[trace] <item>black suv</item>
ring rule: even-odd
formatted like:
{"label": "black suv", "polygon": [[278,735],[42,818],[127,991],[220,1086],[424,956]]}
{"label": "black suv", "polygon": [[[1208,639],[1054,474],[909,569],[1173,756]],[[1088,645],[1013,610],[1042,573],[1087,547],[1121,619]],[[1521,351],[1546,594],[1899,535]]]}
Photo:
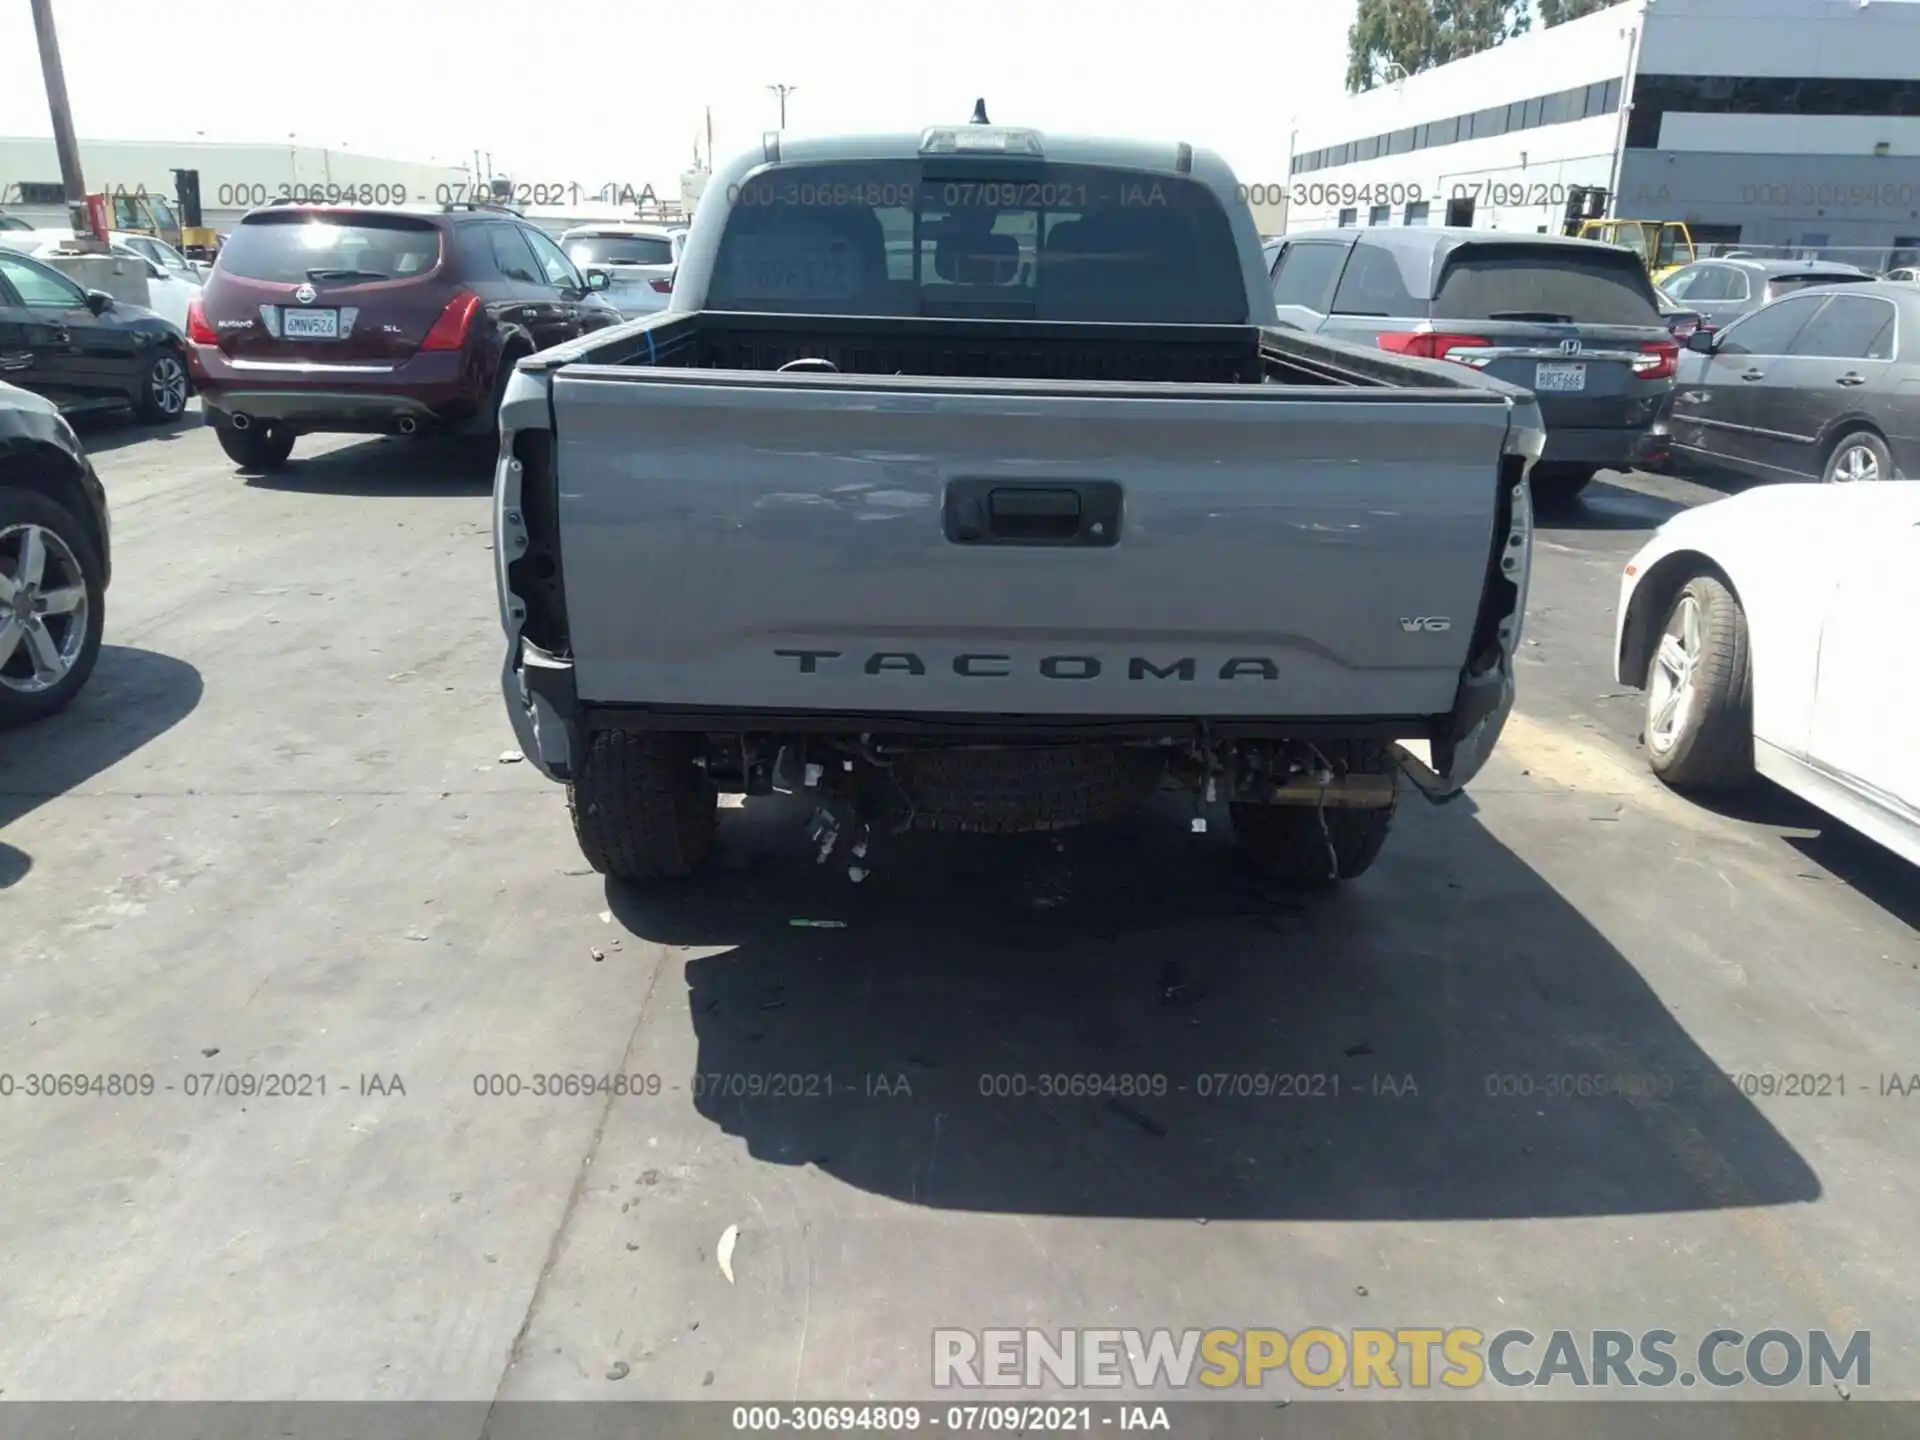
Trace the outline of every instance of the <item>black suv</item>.
{"label": "black suv", "polygon": [[519,358],[620,322],[621,314],[603,298],[608,272],[578,269],[552,238],[506,207],[458,205],[431,211],[345,205],[286,204],[252,210],[236,227],[188,318],[191,368],[207,416],[228,455],[245,468],[268,469],[285,462],[298,436],[307,433],[492,433],[503,386]]}
{"label": "black suv", "polygon": [[104,597],[110,574],[109,523],[105,493],[71,427],[50,400],[0,382],[0,730],[41,718],[62,709],[84,685],[97,659],[104,623]]}

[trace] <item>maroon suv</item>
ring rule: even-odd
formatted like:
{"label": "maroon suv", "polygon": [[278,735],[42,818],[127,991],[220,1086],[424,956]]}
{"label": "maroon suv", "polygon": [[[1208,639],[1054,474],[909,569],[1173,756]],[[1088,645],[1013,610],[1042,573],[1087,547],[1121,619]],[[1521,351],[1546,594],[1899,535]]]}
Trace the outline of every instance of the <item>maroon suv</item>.
{"label": "maroon suv", "polygon": [[599,293],[609,283],[606,271],[578,269],[552,239],[510,209],[461,205],[430,212],[370,207],[288,204],[253,210],[234,230],[188,317],[190,367],[206,413],[227,455],[245,468],[270,469],[286,461],[298,436],[305,433],[488,434],[496,427],[499,397],[517,359],[622,319]]}

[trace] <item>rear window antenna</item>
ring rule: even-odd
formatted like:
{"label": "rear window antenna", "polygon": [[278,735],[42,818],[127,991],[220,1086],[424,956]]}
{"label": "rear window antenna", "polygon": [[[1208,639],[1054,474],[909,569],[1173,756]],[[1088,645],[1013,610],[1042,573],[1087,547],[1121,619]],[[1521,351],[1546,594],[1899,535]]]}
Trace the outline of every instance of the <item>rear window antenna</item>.
{"label": "rear window antenna", "polygon": [[986,125],[991,123],[988,118],[986,110],[984,98],[978,98],[970,124]]}

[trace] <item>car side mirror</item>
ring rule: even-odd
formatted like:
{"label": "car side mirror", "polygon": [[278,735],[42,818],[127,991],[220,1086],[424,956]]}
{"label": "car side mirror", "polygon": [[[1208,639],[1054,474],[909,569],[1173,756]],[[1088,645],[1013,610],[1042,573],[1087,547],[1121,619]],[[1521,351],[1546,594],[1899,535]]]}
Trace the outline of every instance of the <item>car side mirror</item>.
{"label": "car side mirror", "polygon": [[114,298],[108,293],[100,290],[88,290],[86,294],[86,305],[90,312],[97,316],[101,315],[114,308],[115,304]]}
{"label": "car side mirror", "polygon": [[584,271],[586,286],[589,291],[605,291],[610,287],[611,275],[609,271],[599,268],[589,268]]}
{"label": "car side mirror", "polygon": [[1687,335],[1686,348],[1692,352],[1713,355],[1719,347],[1719,334],[1715,331],[1698,329]]}

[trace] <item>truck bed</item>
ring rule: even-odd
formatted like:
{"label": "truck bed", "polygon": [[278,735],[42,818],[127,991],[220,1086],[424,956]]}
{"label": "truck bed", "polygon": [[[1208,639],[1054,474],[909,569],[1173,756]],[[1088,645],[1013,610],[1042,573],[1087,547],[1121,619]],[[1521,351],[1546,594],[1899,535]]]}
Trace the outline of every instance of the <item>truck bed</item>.
{"label": "truck bed", "polygon": [[[1106,324],[698,312],[655,316],[574,346],[556,348],[527,363],[535,371],[576,364],[764,372],[801,359],[826,359],[842,374],[857,375],[1205,384],[1276,384],[1356,387],[1405,386],[1409,367],[1376,351],[1312,342],[1287,329],[1250,326]],[[1466,388],[1466,382],[1436,364],[1420,378],[1428,385]]]}
{"label": "truck bed", "polygon": [[[1447,737],[1479,673],[1481,713],[1511,693],[1508,649],[1521,612],[1528,538],[1521,478],[1542,437],[1531,396],[1468,371],[1257,326],[1167,326],[669,312],[524,361],[507,392],[496,517],[509,694],[550,724],[881,730],[1221,724],[1280,732]],[[781,364],[828,359],[840,373],[779,372]]]}

